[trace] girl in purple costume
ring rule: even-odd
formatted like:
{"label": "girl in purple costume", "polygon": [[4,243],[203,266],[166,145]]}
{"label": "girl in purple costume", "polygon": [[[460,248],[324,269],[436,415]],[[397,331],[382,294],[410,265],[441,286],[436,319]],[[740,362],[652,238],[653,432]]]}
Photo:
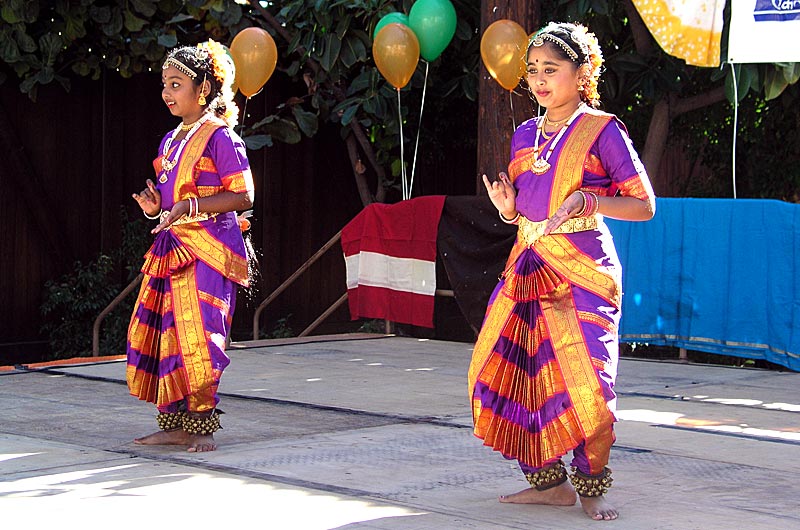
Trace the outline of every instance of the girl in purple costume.
{"label": "girl in purple costume", "polygon": [[[610,470],[606,467],[614,437],[613,431],[621,283],[621,270],[611,236],[601,217],[645,222],[654,216],[655,199],[647,176],[622,123],[613,116],[596,110],[600,100],[596,90],[603,58],[596,38],[580,25],[552,22],[531,37],[525,58],[527,85],[541,107],[548,109],[543,116],[523,123],[512,136],[510,177],[503,172],[494,183],[483,175],[485,187],[503,222],[519,225],[517,239],[499,283],[491,297],[485,319],[475,347],[469,373],[475,435],[508,458],[516,459],[532,488],[500,498],[501,502],[561,505],[574,505],[577,492],[585,512],[594,520],[614,520],[619,514],[604,496],[611,483]],[[572,450],[573,475],[569,476],[561,458]]]}
{"label": "girl in purple costume", "polygon": [[220,427],[217,390],[222,372],[230,362],[225,349],[235,305],[237,286],[249,286],[247,255],[236,211],[252,207],[254,187],[244,144],[233,130],[239,114],[231,90],[235,70],[231,59],[222,46],[210,40],[197,46],[180,47],[169,53],[162,67],[162,97],[170,112],[183,121],[163,138],[154,166],[158,182],[147,180],[147,188],[133,196],[147,217],[158,220],[155,241],[145,257],[144,278],[129,327],[127,376],[130,393],[157,406],[159,431],[134,441],[139,445],[186,445],[190,452],[214,451],[217,445],[212,434]]}

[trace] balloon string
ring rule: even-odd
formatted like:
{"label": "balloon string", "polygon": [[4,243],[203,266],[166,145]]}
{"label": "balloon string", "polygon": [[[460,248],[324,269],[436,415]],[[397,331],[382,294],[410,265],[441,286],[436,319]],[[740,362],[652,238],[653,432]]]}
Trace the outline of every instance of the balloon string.
{"label": "balloon string", "polygon": [[402,197],[403,201],[409,198],[407,187],[407,178],[404,160],[404,141],[402,121],[402,117],[400,95],[400,90],[398,87],[397,92],[398,114],[400,137],[401,179]]}
{"label": "balloon string", "polygon": [[414,152],[409,190],[409,198],[413,187],[419,140],[420,136],[422,119],[426,94],[427,83],[429,64],[426,60],[425,63],[425,75],[423,87],[419,121]]}
{"label": "balloon string", "polygon": [[509,91],[509,97],[511,113],[512,122],[513,130],[516,130],[516,126],[515,119],[513,101],[513,97],[512,92],[514,91]]}
{"label": "balloon string", "polygon": [[240,130],[239,135],[242,136],[244,128],[244,121],[246,116],[246,112],[247,104],[249,101],[250,97],[246,97],[241,117]]}

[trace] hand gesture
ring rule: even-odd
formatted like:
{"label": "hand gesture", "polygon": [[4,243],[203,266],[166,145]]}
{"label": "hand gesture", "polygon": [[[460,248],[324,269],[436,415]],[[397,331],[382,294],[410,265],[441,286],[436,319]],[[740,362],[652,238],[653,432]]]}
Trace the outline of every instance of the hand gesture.
{"label": "hand gesture", "polygon": [[584,197],[580,192],[576,191],[569,195],[557,210],[547,221],[544,232],[545,235],[549,234],[560,226],[569,219],[577,216],[584,209]]}
{"label": "hand gesture", "polygon": [[167,216],[150,232],[155,234],[169,226],[176,220],[188,214],[190,206],[188,200],[181,200],[173,205]]}
{"label": "hand gesture", "polygon": [[516,205],[516,190],[505,172],[499,172],[499,178],[495,181],[490,183],[485,173],[482,178],[491,202],[506,219],[512,219],[517,215]]}
{"label": "hand gesture", "polygon": [[161,200],[161,196],[152,180],[148,179],[146,182],[146,188],[139,193],[133,193],[132,196],[137,202],[145,214],[150,217],[156,217],[160,212]]}

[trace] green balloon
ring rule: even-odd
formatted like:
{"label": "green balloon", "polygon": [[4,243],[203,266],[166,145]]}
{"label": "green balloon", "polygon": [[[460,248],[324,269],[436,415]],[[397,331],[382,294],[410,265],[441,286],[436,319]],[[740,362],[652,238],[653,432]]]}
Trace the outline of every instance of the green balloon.
{"label": "green balloon", "polygon": [[406,26],[409,26],[409,20],[408,16],[402,13],[396,12],[392,12],[383,16],[379,21],[374,30],[373,35],[373,41],[381,29],[388,24],[393,23],[399,23]]}
{"label": "green balloon", "polygon": [[457,21],[455,8],[449,0],[417,0],[411,8],[408,17],[409,21],[408,25],[414,32],[419,40],[420,54],[426,61],[433,61],[440,55],[449,44],[455,33]]}

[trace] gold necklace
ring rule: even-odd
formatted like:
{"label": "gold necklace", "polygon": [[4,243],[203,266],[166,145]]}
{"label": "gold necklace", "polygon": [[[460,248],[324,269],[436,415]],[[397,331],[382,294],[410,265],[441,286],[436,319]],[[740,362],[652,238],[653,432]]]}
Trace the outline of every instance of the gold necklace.
{"label": "gold necklace", "polygon": [[206,113],[199,119],[191,124],[185,136],[180,142],[173,160],[169,160],[168,156],[172,142],[179,131],[185,131],[183,123],[179,124],[170,136],[166,141],[162,153],[161,161],[162,163],[162,173],[159,177],[159,182],[163,184],[168,181],[168,173],[174,169],[180,159],[183,148],[191,137],[210,116]]}
{"label": "gold necklace", "polygon": [[[534,174],[541,175],[548,171],[551,166],[548,160],[564,133],[575,119],[582,113],[583,107],[582,103],[567,120],[565,125],[560,129],[554,139],[550,143],[548,150],[543,157],[538,156],[544,148],[545,144],[540,145],[540,140],[544,135],[544,119],[538,123],[534,146],[534,155],[535,159],[530,169]],[[545,143],[548,141],[546,138]]]}
{"label": "gold necklace", "polygon": [[557,126],[562,124],[569,120],[570,116],[567,117],[561,120],[552,121],[548,118],[547,111],[544,116],[544,118],[545,124],[553,126]]}

